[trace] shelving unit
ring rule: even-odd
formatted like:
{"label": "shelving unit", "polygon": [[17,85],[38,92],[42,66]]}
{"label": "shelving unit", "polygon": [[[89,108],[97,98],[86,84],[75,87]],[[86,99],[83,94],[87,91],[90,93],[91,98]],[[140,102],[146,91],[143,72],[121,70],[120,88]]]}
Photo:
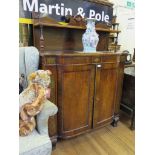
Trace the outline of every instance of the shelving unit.
{"label": "shelving unit", "polygon": [[119,23],[116,22],[116,20],[117,16],[113,16],[114,19],[112,21],[111,31],[115,32],[112,34],[110,31],[109,40],[109,44],[108,49],[109,51],[113,51],[118,52],[116,51],[120,50],[121,45],[118,45],[118,34],[122,31],[119,31]]}
{"label": "shelving unit", "polygon": [[[87,54],[83,52],[82,36],[85,32],[86,28],[86,24],[83,18],[77,21],[74,16],[70,17],[67,23],[59,22],[51,17],[45,17],[41,18],[36,14],[33,18],[33,28],[34,46],[39,49],[40,55],[40,67],[45,70],[47,69],[52,72],[51,78],[55,83],[51,86],[51,94],[50,101],[58,105],[59,112],[56,118],[50,119],[49,126],[50,126],[49,135],[54,142],[57,136],[64,139],[73,137],[92,130],[101,126],[111,123],[116,126],[119,119],[119,106],[121,94],[121,89],[123,76],[124,62],[126,59],[126,55],[119,53],[110,52],[108,51],[109,43],[109,38],[113,39],[117,39],[118,35],[121,31],[117,28],[117,30],[113,29],[106,23],[96,23],[96,30],[99,35],[99,40],[96,53]],[[54,122],[57,122],[57,128],[52,129]],[[119,24],[113,22],[115,27]],[[94,3],[100,0],[93,0]],[[80,114],[76,112],[80,110]],[[112,5],[110,5],[110,6],[112,10]],[[116,52],[116,48],[113,50]]]}
{"label": "shelving unit", "polygon": [[[33,21],[34,41],[34,45],[43,52],[44,51],[52,50],[53,51],[67,51],[65,50],[74,51],[81,51],[83,50],[82,41],[82,36],[84,33],[86,29],[85,23],[82,25],[72,25],[72,23],[60,23],[48,17],[43,17],[45,18],[34,18]],[[118,38],[115,35],[113,38],[111,34],[117,34],[117,35],[121,32],[118,28],[117,26],[117,29],[112,29],[108,26],[102,24],[96,25],[96,30],[99,35],[99,42],[97,47],[97,51],[110,51],[112,50],[109,50],[110,45],[115,53],[117,50],[117,48],[113,48],[116,46],[113,44],[109,44],[109,39],[113,40]],[[119,24],[115,22],[113,27],[115,27]],[[54,40],[56,36],[59,41]]]}

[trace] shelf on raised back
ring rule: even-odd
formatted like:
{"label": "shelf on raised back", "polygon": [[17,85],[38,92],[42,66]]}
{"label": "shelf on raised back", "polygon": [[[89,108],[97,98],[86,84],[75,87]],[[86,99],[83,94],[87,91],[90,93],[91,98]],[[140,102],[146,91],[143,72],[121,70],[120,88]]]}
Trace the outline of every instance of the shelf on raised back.
{"label": "shelf on raised back", "polygon": [[117,36],[111,35],[109,35],[109,38],[117,38]]}
{"label": "shelf on raised back", "polygon": [[112,23],[112,25],[119,25],[119,23]]}
{"label": "shelf on raised back", "polygon": [[[78,50],[82,48],[81,44],[83,43],[79,42],[75,45],[74,43],[74,39],[80,39],[81,41],[81,35],[74,35],[70,37],[75,38],[73,39],[67,40],[63,39],[61,40],[62,48],[63,49],[59,49],[60,44],[55,44],[51,46],[49,39],[51,35],[55,34],[51,32],[56,32],[56,35],[61,36],[68,36],[68,34],[64,33],[63,32],[70,32],[71,29],[72,30],[78,30],[74,33],[83,34],[86,28],[86,22],[80,16],[81,20],[78,19],[78,20],[74,17],[69,17],[70,20],[66,20],[68,19],[68,16],[65,21],[64,19],[65,22],[59,22],[54,19],[47,16],[47,17],[38,18],[38,16],[33,16],[33,26],[35,35],[33,36],[36,36],[34,40],[36,41],[36,47],[37,47],[41,50],[39,51],[43,51],[50,47],[50,49],[55,50],[55,49],[64,50],[72,49],[73,50]],[[118,35],[118,33],[122,32],[118,30],[113,30],[110,26],[103,23],[97,23],[96,26],[96,30],[99,34],[101,36],[98,48],[101,51],[108,50],[108,45],[109,45],[108,41],[109,35],[119,36]],[[48,31],[52,34],[50,35],[48,34],[50,33],[43,33],[43,31],[46,32]],[[116,52],[116,48],[114,48],[114,46],[111,47],[115,49],[115,53]],[[44,46],[44,42],[45,42],[46,46]],[[61,29],[62,31],[62,33],[64,34],[61,34]],[[40,39],[43,38],[44,38],[44,40]],[[65,31],[68,29],[69,31]],[[39,36],[40,34],[40,38]]]}
{"label": "shelf on raised back", "polygon": [[108,48],[110,51],[113,50],[120,50],[121,45],[116,44],[114,43],[110,43],[108,47]]}
{"label": "shelf on raised back", "polygon": [[[67,24],[64,25],[58,23],[54,23],[50,22],[42,21],[37,20],[37,22],[34,18],[34,23],[32,24],[36,27],[39,26],[43,25],[41,26],[53,27],[60,28],[75,29],[81,29],[85,30],[87,28],[83,26],[79,26],[69,25],[70,24],[66,25]],[[96,28],[96,31],[100,31],[114,33],[119,33],[122,31],[118,30],[114,30],[103,28],[98,28],[100,27]]]}

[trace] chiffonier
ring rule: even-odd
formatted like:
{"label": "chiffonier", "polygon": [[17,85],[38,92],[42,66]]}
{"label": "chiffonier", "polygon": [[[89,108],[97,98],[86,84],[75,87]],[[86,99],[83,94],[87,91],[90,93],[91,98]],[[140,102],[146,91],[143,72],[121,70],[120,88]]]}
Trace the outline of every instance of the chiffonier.
{"label": "chiffonier", "polygon": [[115,35],[122,31],[113,29],[111,26],[113,23],[112,17],[113,11],[113,4],[105,1],[88,0],[84,1],[73,1],[64,4],[67,6],[71,5],[73,11],[78,10],[73,3],[77,2],[76,5],[85,9],[87,14],[92,8],[97,12],[101,12],[104,10],[109,17],[109,23],[101,22],[96,22],[96,30],[99,35],[99,42],[97,46],[97,53],[83,53],[82,36],[86,29],[86,23],[82,16],[76,16],[78,15],[61,17],[61,23],[55,16],[45,14],[41,15],[37,13],[33,13],[33,39],[34,45],[40,52],[40,69],[49,69],[52,73],[51,77],[52,81],[50,88],[51,90],[51,94],[50,101],[54,103],[58,106],[58,115],[49,119],[49,134],[53,142],[56,141],[57,136],[60,138],[65,139],[73,137],[111,123],[115,127],[119,118],[120,99],[121,97],[124,68],[124,63],[126,59],[126,55],[118,52],[108,52],[109,40],[112,34]]}
{"label": "chiffonier", "polygon": [[65,139],[73,137],[89,131],[102,126],[112,123],[112,125],[116,126],[119,119],[119,111],[121,94],[124,69],[124,62],[126,58],[125,54],[118,53],[102,52],[91,53],[75,52],[70,53],[66,52],[54,52],[45,52],[40,54],[41,69],[49,69],[52,73],[51,77],[52,81],[51,86],[51,101],[58,105],[58,112],[56,121],[57,123],[57,131],[54,131],[53,127],[49,125],[51,137],[54,133],[58,133],[58,137]]}

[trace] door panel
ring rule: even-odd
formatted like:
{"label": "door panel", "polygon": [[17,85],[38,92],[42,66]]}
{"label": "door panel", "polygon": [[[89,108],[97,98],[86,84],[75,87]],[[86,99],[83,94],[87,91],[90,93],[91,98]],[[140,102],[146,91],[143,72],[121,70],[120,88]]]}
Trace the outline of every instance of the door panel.
{"label": "door panel", "polygon": [[59,122],[59,132],[62,138],[65,137],[71,137],[73,134],[74,136],[91,128],[92,120],[92,108],[93,102],[94,86],[95,66],[93,65],[72,65],[68,66],[59,66],[58,69],[58,94],[59,92],[58,99],[58,103],[59,109],[58,116],[60,121]]}
{"label": "door panel", "polygon": [[111,122],[114,112],[114,106],[116,90],[117,71],[117,64],[113,63],[115,64],[102,64],[100,68],[96,68],[96,90],[94,106],[94,117],[93,126],[95,127],[106,124],[106,123]]}

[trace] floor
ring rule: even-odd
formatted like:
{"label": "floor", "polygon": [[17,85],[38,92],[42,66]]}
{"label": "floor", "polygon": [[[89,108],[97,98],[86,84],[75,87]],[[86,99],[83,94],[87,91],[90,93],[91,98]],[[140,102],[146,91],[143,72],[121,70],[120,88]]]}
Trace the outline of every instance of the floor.
{"label": "floor", "polygon": [[92,132],[84,134],[75,138],[68,140],[59,141],[56,148],[52,153],[52,155],[134,155],[135,149],[134,150],[135,140],[134,142],[135,135],[135,131],[131,131],[129,128],[130,124],[130,119],[123,113],[121,113],[121,119],[119,123],[118,122],[118,127],[113,128],[111,125],[102,128]]}

